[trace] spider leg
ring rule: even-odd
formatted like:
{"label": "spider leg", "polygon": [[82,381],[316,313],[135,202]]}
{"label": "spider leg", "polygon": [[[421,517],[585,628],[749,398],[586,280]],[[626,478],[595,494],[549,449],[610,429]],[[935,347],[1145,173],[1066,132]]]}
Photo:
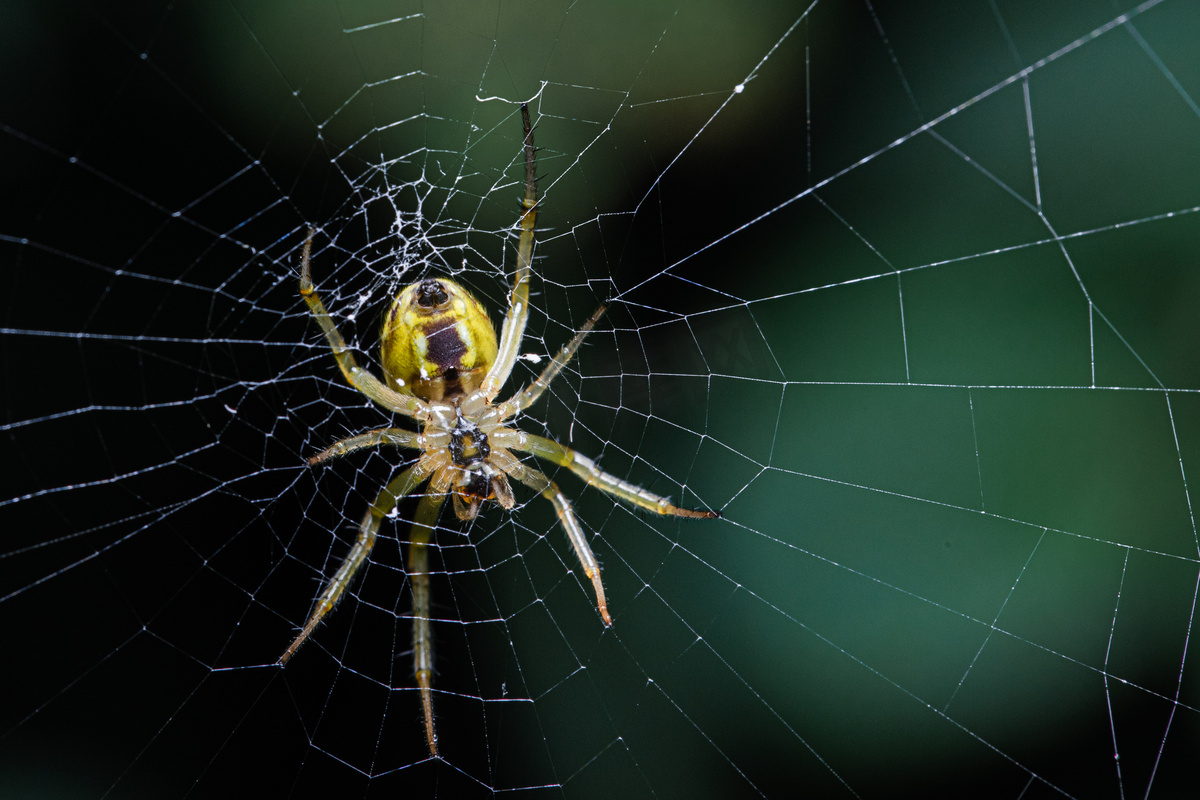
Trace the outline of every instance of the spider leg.
{"label": "spider leg", "polygon": [[569,469],[589,484],[609,494],[631,503],[636,506],[660,515],[696,518],[720,518],[720,512],[708,510],[695,510],[677,507],[666,497],[657,495],[601,470],[592,460],[574,450],[547,438],[520,432],[518,441],[510,442],[505,438],[500,440],[501,445],[513,450],[528,452]]}
{"label": "spider leg", "polygon": [[525,177],[525,192],[522,200],[521,233],[518,244],[517,267],[507,313],[502,327],[497,356],[482,384],[481,388],[489,402],[495,398],[508,378],[516,362],[528,317],[529,284],[534,243],[538,201],[536,179],[536,154],[530,117],[526,103],[521,105],[524,134]]}
{"label": "spider leg", "polygon": [[430,493],[422,497],[418,504],[412,530],[408,556],[408,572],[412,585],[413,609],[413,641],[415,678],[420,691],[423,710],[425,733],[430,755],[436,757],[438,753],[433,718],[432,684],[433,680],[433,654],[430,615],[431,598],[428,563],[428,547],[437,517],[446,495]]}
{"label": "spider leg", "polygon": [[397,392],[380,381],[368,371],[358,366],[352,352],[345,342],[319,296],[311,279],[310,256],[315,229],[309,228],[301,259],[300,292],[315,319],[321,327],[332,350],[339,367],[348,383],[374,402],[392,411],[416,418],[425,407],[424,403],[415,396]]}
{"label": "spider leg", "polygon": [[505,403],[502,410],[501,419],[506,419],[527,408],[536,402],[564,366],[569,363],[587,335],[606,310],[606,305],[601,305],[581,327],[575,335],[559,352],[544,369],[540,376],[522,392]]}
{"label": "spider leg", "polygon": [[539,492],[553,504],[558,515],[559,520],[571,543],[587,577],[591,580],[596,597],[598,610],[606,627],[611,626],[612,621],[607,608],[600,568],[586,537],[574,514],[570,503],[555,483],[539,470],[523,464],[514,457],[502,458],[503,469],[522,483]]}
{"label": "spider leg", "polygon": [[388,445],[411,448],[419,448],[418,440],[420,435],[416,432],[403,429],[391,428],[386,428],[372,431],[340,440],[318,454],[308,459],[308,464],[313,465],[328,460],[344,456],[357,450],[382,445]]}
{"label": "spider leg", "polygon": [[383,517],[389,513],[399,499],[411,493],[429,476],[429,468],[419,463],[403,472],[384,487],[365,515],[361,523],[357,540],[344,560],[318,597],[308,620],[301,631],[277,662],[280,666],[285,664],[308,638],[322,620],[336,605],[369,555],[375,543],[377,532]]}

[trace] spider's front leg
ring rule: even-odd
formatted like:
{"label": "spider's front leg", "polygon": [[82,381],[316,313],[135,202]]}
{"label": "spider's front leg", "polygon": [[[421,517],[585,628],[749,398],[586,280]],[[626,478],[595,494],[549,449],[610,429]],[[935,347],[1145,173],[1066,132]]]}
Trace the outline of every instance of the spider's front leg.
{"label": "spider's front leg", "polygon": [[412,530],[408,556],[408,574],[412,583],[414,674],[421,695],[426,741],[431,756],[438,756],[433,714],[432,686],[433,678],[433,653],[430,617],[431,597],[428,562],[428,547],[437,517],[446,495],[431,492],[422,497],[417,508]]}
{"label": "spider's front leg", "polygon": [[308,620],[301,631],[276,663],[283,666],[308,638],[324,618],[336,605],[373,549],[382,519],[389,513],[399,499],[410,494],[429,477],[430,469],[419,462],[387,484],[370,507],[361,522],[357,539],[349,553],[318,597]]}
{"label": "spider's front leg", "polygon": [[556,484],[539,470],[522,463],[508,451],[524,451],[566,467],[590,484],[609,494],[660,515],[711,519],[720,517],[720,512],[687,509],[676,506],[667,498],[652,493],[599,469],[591,460],[573,450],[548,439],[513,429],[501,429],[492,435],[494,445],[493,458],[497,466],[523,483],[539,492],[553,504],[563,527],[587,576],[592,582],[599,612],[606,626],[613,624],[607,608],[599,565],[569,502]]}
{"label": "spider's front leg", "polygon": [[493,457],[499,467],[522,483],[539,492],[553,504],[561,524],[587,577],[591,581],[596,598],[598,610],[606,627],[613,625],[608,609],[599,565],[574,514],[570,503],[557,485],[538,469],[527,466],[510,454],[503,451],[493,451]]}
{"label": "spider's front leg", "polygon": [[589,458],[551,439],[521,432],[518,439],[511,443],[506,439],[502,440],[503,444],[511,449],[530,453],[569,469],[590,485],[639,507],[659,515],[709,519],[720,518],[720,512],[709,510],[695,510],[676,506],[666,497],[657,495],[602,470]]}

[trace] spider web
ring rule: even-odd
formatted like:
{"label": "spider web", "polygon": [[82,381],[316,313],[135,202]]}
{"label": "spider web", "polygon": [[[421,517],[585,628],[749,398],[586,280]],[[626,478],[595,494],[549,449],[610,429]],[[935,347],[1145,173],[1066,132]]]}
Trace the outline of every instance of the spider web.
{"label": "spider web", "polygon": [[[1200,706],[1193,645],[1200,558],[1192,495],[1200,448],[1200,11],[1189,1],[804,4],[81,3],[69,10],[8,2],[0,12],[6,73],[0,115],[7,205],[0,231],[6,288],[0,320],[5,487],[0,500],[0,623],[8,641],[0,733],[2,794],[69,797],[503,795],[681,797],[780,796],[1177,797],[1195,785]],[[656,519],[557,473],[601,562],[614,626],[608,630],[550,505],[522,490],[512,513],[490,506],[469,526],[443,515],[432,556],[439,759],[428,758],[412,671],[409,585],[402,567],[413,502],[399,504],[350,594],[285,670],[274,665],[353,540],[358,520],[405,454],[377,449],[312,469],[304,459],[342,436],[391,423],[344,383],[297,291],[298,251],[313,224],[316,286],[361,363],[377,371],[378,317],[396,288],[425,274],[456,275],[501,317],[513,270],[523,99],[534,110],[542,201],[530,324],[508,393],[529,381],[602,300],[609,313],[521,426],[573,446],[612,473],[689,506],[721,509],[722,521]]]}

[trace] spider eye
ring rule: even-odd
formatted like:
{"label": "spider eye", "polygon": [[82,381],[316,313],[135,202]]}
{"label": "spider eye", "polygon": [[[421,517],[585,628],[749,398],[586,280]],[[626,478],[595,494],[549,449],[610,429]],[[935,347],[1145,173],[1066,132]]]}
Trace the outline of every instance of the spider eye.
{"label": "spider eye", "polygon": [[384,319],[381,335],[381,356],[383,371],[390,387],[398,391],[413,394],[428,401],[435,402],[454,395],[470,393],[479,387],[496,357],[497,345],[495,329],[482,305],[462,286],[448,279],[426,279],[410,285],[398,294]]}

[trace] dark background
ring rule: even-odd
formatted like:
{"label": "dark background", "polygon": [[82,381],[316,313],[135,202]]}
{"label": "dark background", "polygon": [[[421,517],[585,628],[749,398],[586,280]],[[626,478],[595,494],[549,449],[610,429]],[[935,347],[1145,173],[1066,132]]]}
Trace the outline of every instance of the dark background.
{"label": "dark background", "polygon": [[[1182,796],[1194,784],[1199,700],[1191,652],[1199,558],[1191,489],[1200,456],[1200,182],[1200,13],[1192,3],[996,3],[907,3],[733,4],[7,3],[0,12],[2,210],[0,614],[7,652],[0,712],[0,786],[7,797],[458,796],[471,791],[583,796]],[[650,520],[562,477],[603,564],[615,628],[600,628],[588,588],[545,503],[487,512],[465,533],[445,519],[434,560],[441,761],[426,761],[410,664],[403,505],[353,594],[285,671],[272,667],[398,456],[383,452],[315,471],[302,460],[344,433],[388,423],[343,384],[296,292],[296,259],[308,225],[318,226],[314,271],[334,314],[363,310],[338,324],[372,364],[377,314],[397,284],[425,271],[459,271],[499,317],[512,256],[501,232],[515,219],[521,140],[515,104],[538,94],[534,107],[544,201],[531,341],[555,350],[602,299],[615,301],[600,331],[526,426],[569,441],[620,476],[726,516],[715,524]],[[418,209],[431,243],[402,250],[388,226]],[[395,188],[420,177],[428,195]]]}

